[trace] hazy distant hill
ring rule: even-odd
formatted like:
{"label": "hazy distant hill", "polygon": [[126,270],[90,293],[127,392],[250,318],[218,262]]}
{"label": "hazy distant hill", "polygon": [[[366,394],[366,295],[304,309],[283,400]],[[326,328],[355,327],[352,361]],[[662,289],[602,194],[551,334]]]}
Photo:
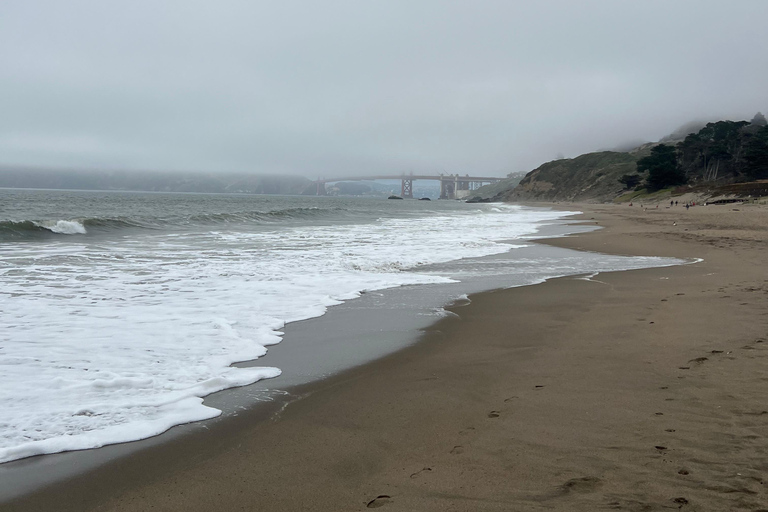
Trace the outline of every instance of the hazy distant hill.
{"label": "hazy distant hill", "polygon": [[31,188],[93,190],[122,190],[164,192],[240,193],[261,194],[300,194],[313,185],[310,180],[299,176],[272,176],[229,173],[158,172],[140,171],[53,170],[40,169],[0,169],[0,188]]}
{"label": "hazy distant hill", "polygon": [[392,193],[393,186],[387,184],[379,183],[372,181],[352,181],[350,182],[338,182],[326,185],[326,192],[330,195],[363,196],[382,196],[386,197]]}
{"label": "hazy distant hill", "polygon": [[674,143],[685,139],[689,134],[696,133],[706,126],[709,121],[697,120],[684,124],[669,135],[659,140],[660,143]]}

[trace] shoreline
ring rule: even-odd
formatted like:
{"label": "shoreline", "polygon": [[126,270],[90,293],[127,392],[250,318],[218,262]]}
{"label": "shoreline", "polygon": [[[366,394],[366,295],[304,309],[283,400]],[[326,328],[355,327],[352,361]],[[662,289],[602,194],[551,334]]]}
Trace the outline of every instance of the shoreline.
{"label": "shoreline", "polygon": [[[314,318],[291,322],[282,330],[290,333],[291,342],[272,345],[267,355],[255,360],[233,363],[234,367],[269,366],[289,369],[275,379],[262,380],[252,385],[231,388],[205,396],[205,404],[224,411],[223,415],[205,421],[179,424],[159,435],[123,443],[106,444],[100,448],[67,451],[17,459],[0,465],[0,504],[79,473],[90,472],[103,464],[144,449],[149,449],[166,440],[182,435],[196,428],[209,428],[246,407],[262,407],[264,401],[284,400],[294,385],[320,380],[343,369],[370,361],[415,341],[421,328],[435,321],[443,312],[442,307],[448,305],[468,290],[451,293],[444,290],[448,285],[419,285],[417,289],[429,289],[414,294],[415,288],[408,285],[380,290],[370,290],[361,297],[330,308],[327,313]],[[559,233],[566,228],[563,221],[542,219],[540,227]],[[396,303],[410,301],[409,308],[392,307],[392,300],[382,301],[373,297],[397,295]],[[364,347],[351,341],[355,334],[371,339]],[[442,275],[445,264],[422,266]],[[494,258],[494,255],[481,258],[469,258],[457,261],[475,262]],[[359,329],[360,323],[376,327],[375,332],[365,332],[367,328]],[[373,310],[375,304],[377,316],[369,314],[366,309]],[[325,357],[326,352],[335,352],[331,357]],[[349,326],[357,324],[357,333]],[[317,344],[319,331],[324,334]],[[335,323],[328,319],[336,315]]]}
{"label": "shoreline", "polygon": [[[220,416],[207,420],[180,424],[156,436],[124,443],[107,444],[99,448],[68,451],[19,459],[0,465],[0,504],[26,500],[27,496],[64,486],[87,477],[104,468],[117,467],[127,458],[138,456],[148,450],[156,450],[165,443],[183,443],[192,436],[208,435],[207,430],[218,431],[221,424],[248,410],[249,417],[264,419],[304,394],[303,389],[336,374],[373,361],[417,342],[423,331],[446,313],[444,308],[464,301],[465,294],[487,291],[500,286],[518,286],[536,283],[523,274],[512,278],[494,275],[492,282],[486,277],[446,284],[407,286],[370,292],[358,298],[333,307],[319,317],[289,323],[282,330],[287,341],[270,347],[268,357],[234,364],[239,367],[260,366],[266,363],[291,370],[278,377],[263,380],[247,386],[230,388],[205,396],[205,404],[224,411]],[[516,261],[510,254],[524,260],[544,256],[553,257],[545,246],[538,245],[538,250],[528,248],[500,254],[457,261],[455,267],[445,264],[421,267],[445,275],[463,271],[466,263],[495,266]],[[536,234],[527,237],[560,236],[580,231],[569,221],[543,221]],[[356,339],[365,339],[368,346],[360,347]],[[344,356],[325,357],[326,353],[336,352]]]}
{"label": "shoreline", "polygon": [[[681,496],[663,497],[661,493],[632,489],[626,478],[634,474],[653,489],[672,483],[691,495],[690,477],[700,470],[654,479],[643,468],[672,457],[673,443],[635,446],[638,437],[665,437],[655,426],[669,396],[683,391],[649,386],[649,380],[674,382],[688,357],[714,345],[713,332],[726,337],[730,332],[700,313],[715,304],[740,315],[762,294],[737,290],[727,292],[743,302],[716,297],[690,308],[693,293],[721,293],[699,288],[736,285],[718,281],[754,280],[764,238],[728,237],[741,254],[736,269],[727,268],[734,260],[729,247],[716,246],[725,237],[704,229],[709,245],[685,236],[683,220],[679,230],[663,229],[668,211],[627,221],[623,207],[580,205],[585,222],[596,222],[608,229],[574,236],[536,241],[554,246],[621,254],[688,257],[704,256],[706,261],[690,265],[606,273],[592,279],[561,277],[542,284],[472,295],[470,305],[451,308],[459,316],[446,318],[429,328],[420,343],[302,390],[309,398],[296,400],[278,413],[280,421],[260,421],[248,411],[228,430],[218,429],[216,439],[171,441],[122,465],[119,474],[54,488],[10,505],[12,510],[67,510],[142,510],[152,505],[163,510],[233,509],[248,503],[270,508],[327,510],[364,508],[369,504],[404,510],[412,508],[442,510],[564,507],[572,510],[613,503],[594,499],[610,494],[619,505],[630,508],[633,501],[673,507],[679,497],[693,503],[697,498]],[[741,493],[761,504],[766,490],[741,481],[742,491],[719,491],[733,500]],[[764,317],[752,325],[726,325],[753,339],[766,334]],[[687,369],[691,375],[716,365],[712,355]],[[147,466],[163,463],[170,473],[148,477]],[[680,318],[658,310],[663,306],[688,312]],[[630,342],[644,342],[654,349],[649,355]],[[183,462],[178,456],[191,450],[199,455]],[[625,457],[640,459],[644,464],[620,464]],[[598,313],[601,308],[617,309],[610,318]],[[760,360],[741,358],[740,365],[758,364]],[[584,454],[587,448],[598,449],[598,456]],[[607,478],[610,472],[621,473],[623,479]]]}

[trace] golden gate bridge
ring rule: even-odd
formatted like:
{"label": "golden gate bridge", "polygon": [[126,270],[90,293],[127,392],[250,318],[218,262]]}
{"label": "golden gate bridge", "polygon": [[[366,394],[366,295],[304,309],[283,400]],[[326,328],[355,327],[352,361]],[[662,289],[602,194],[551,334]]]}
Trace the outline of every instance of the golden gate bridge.
{"label": "golden gate bridge", "polygon": [[424,175],[406,174],[399,175],[381,175],[332,178],[322,178],[315,181],[316,185],[317,195],[327,195],[325,184],[330,183],[352,181],[401,180],[401,198],[413,198],[413,182],[417,180],[432,180],[440,182],[440,199],[455,199],[468,196],[470,191],[475,190],[485,184],[495,183],[504,179],[497,177],[483,177],[453,174]]}

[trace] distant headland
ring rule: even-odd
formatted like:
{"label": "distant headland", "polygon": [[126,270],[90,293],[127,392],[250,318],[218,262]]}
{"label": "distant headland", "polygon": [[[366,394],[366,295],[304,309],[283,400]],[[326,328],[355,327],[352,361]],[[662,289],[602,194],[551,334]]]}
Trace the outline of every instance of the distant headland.
{"label": "distant headland", "polygon": [[517,173],[496,184],[480,188],[476,192],[474,200],[523,201],[625,202],[646,198],[653,200],[668,196],[692,193],[707,196],[721,196],[758,197],[768,195],[768,126],[764,115],[759,112],[749,121],[736,121],[696,122],[688,123],[660,141],[641,144],[626,151],[602,151],[584,154],[573,158],[561,158],[546,163],[522,177]]}

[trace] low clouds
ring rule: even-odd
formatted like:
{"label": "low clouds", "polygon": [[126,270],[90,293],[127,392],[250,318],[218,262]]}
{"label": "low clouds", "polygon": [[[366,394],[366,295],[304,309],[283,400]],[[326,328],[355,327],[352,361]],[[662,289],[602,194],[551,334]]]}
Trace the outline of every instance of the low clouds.
{"label": "low clouds", "polygon": [[321,175],[416,171],[468,172],[497,175],[530,169],[560,153],[571,156],[641,138],[656,140],[693,118],[750,118],[758,110],[768,110],[765,85],[768,81],[768,34],[761,24],[768,14],[766,2],[743,0],[733,5],[704,0],[668,2],[462,1],[192,2],[7,1],[0,9],[0,165],[243,171]]}

